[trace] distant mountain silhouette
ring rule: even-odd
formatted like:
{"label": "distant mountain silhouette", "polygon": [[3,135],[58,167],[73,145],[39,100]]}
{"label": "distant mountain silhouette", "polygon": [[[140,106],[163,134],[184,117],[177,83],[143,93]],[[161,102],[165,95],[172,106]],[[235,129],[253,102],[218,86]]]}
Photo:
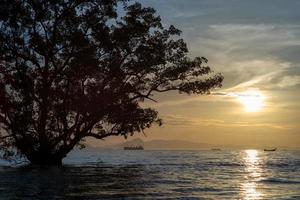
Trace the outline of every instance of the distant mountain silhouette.
{"label": "distant mountain silhouette", "polygon": [[181,140],[156,140],[144,141],[140,138],[136,138],[136,139],[113,145],[109,145],[100,147],[98,148],[111,149],[123,149],[123,147],[128,146],[143,146],[145,150],[181,150],[204,149],[208,149],[215,146],[215,145],[204,143],[199,143]]}
{"label": "distant mountain silhouette", "polygon": [[145,144],[145,143],[142,139],[138,138],[128,141],[125,142],[117,145],[116,146],[124,147],[125,146],[144,146]]}
{"label": "distant mountain silhouette", "polygon": [[[267,147],[259,145],[256,146],[252,145],[243,145],[221,144],[215,144],[186,141],[187,140],[156,140],[144,141],[140,138],[136,138],[136,139],[129,140],[122,143],[116,144],[107,145],[99,146],[93,146],[89,144],[86,145],[87,149],[91,149],[95,150],[100,149],[111,149],[120,150],[127,146],[143,146],[145,150],[198,150],[205,149],[203,150],[219,149],[223,150],[228,149],[262,149],[262,150]],[[280,146],[276,146],[280,149],[298,149],[296,148],[290,148],[283,146],[278,145]]]}

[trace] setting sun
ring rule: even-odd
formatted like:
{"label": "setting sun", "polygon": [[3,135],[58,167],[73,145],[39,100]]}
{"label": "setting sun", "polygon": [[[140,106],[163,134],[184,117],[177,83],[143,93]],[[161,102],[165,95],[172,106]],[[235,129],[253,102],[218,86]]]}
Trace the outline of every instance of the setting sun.
{"label": "setting sun", "polygon": [[261,110],[263,108],[264,102],[265,97],[262,94],[262,93],[257,90],[248,90],[248,91],[241,93],[238,95],[237,96],[238,99],[241,104],[243,105],[246,112],[257,112]]}
{"label": "setting sun", "polygon": [[131,0],[0,0],[0,200],[21,199],[62,199],[66,200],[83,199],[228,199],[250,200],[279,199],[300,199],[300,19],[300,0]]}

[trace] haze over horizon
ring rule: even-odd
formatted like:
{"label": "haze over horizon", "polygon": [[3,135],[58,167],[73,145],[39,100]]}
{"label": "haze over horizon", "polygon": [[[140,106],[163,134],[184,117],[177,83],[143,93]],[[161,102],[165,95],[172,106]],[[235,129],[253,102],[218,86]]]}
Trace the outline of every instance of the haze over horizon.
{"label": "haze over horizon", "polygon": [[[166,26],[173,25],[182,30],[182,37],[187,43],[191,56],[204,56],[209,60],[209,64],[215,72],[221,72],[224,76],[224,83],[222,88],[214,91],[211,96],[199,96],[195,95],[189,96],[172,93],[156,96],[158,103],[145,102],[145,106],[150,105],[156,108],[164,122],[163,127],[152,127],[146,131],[147,138],[140,133],[128,139],[139,137],[146,141],[153,140],[184,140],[202,143],[208,143],[224,145],[257,146],[275,146],[300,147],[299,123],[300,111],[299,91],[300,79],[300,15],[299,11],[300,2],[295,0],[283,1],[275,0],[271,3],[267,1],[240,1],[232,0],[226,1],[213,0],[195,1],[167,0],[163,1],[153,0],[142,0],[142,5],[154,7]],[[89,140],[91,144],[96,145],[124,142],[123,138],[112,137],[102,141]]]}

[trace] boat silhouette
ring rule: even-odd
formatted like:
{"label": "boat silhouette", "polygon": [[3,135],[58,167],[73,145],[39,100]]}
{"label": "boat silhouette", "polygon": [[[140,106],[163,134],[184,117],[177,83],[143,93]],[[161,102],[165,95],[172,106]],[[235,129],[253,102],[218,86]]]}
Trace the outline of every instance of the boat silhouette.
{"label": "boat silhouette", "polygon": [[278,148],[275,148],[271,149],[264,149],[264,151],[276,151],[277,149]]}
{"label": "boat silhouette", "polygon": [[142,146],[126,146],[122,149],[127,150],[144,150],[144,147]]}

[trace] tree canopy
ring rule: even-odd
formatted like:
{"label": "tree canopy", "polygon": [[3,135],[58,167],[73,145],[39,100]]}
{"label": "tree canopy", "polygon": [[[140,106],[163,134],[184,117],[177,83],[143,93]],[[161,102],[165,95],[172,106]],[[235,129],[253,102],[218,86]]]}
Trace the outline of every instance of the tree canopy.
{"label": "tree canopy", "polygon": [[160,18],[153,8],[144,7],[140,4],[124,0],[0,0],[0,148],[4,157],[8,159],[15,154],[24,155],[31,163],[42,164],[60,164],[62,160],[76,145],[80,145],[84,138],[89,137],[100,139],[110,136],[126,136],[143,131],[154,123],[162,124],[157,112],[151,108],[143,108],[140,103],[147,99],[153,101],[153,94],[171,91],[177,91],[184,93],[209,94],[210,90],[221,86],[223,78],[220,74],[213,73],[204,57],[189,58],[187,45],[180,37],[180,30],[172,26],[167,28],[163,26]]}

